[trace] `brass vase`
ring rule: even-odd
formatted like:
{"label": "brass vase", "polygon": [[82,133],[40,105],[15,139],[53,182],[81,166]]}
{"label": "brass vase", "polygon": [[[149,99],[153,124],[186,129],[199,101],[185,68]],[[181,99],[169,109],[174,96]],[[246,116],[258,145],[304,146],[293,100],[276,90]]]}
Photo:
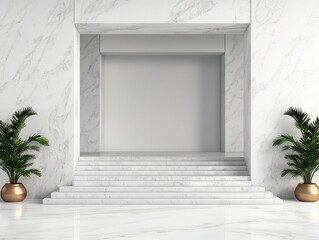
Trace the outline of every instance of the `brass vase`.
{"label": "brass vase", "polygon": [[27,191],[23,184],[22,183],[12,184],[7,183],[2,187],[1,192],[1,198],[6,202],[19,202],[23,201],[26,197],[27,195]]}
{"label": "brass vase", "polygon": [[299,201],[308,202],[316,202],[319,198],[319,190],[318,186],[314,183],[309,184],[305,184],[299,183],[296,188],[294,194],[295,192],[295,196]]}

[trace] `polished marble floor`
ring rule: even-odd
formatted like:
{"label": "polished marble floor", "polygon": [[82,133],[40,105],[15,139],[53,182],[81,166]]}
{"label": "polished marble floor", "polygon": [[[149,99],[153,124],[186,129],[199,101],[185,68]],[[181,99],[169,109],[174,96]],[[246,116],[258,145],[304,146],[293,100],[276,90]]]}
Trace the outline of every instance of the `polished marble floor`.
{"label": "polished marble floor", "polygon": [[53,206],[43,205],[36,201],[29,201],[11,204],[0,202],[0,239],[115,239],[146,240],[188,240],[192,239],[201,240],[213,240],[226,239],[242,240],[260,239],[265,240],[282,239],[298,239],[302,240],[319,239],[319,203],[303,203],[287,199],[281,206],[160,206]]}

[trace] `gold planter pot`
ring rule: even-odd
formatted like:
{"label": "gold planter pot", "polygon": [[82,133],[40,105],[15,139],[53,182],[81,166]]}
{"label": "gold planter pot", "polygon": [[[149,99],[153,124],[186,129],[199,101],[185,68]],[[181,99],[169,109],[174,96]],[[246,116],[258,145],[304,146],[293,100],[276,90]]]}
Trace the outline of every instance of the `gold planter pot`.
{"label": "gold planter pot", "polygon": [[319,198],[319,190],[318,186],[314,183],[309,184],[305,184],[299,183],[296,188],[294,194],[295,192],[295,196],[299,201],[308,202],[316,202]]}
{"label": "gold planter pot", "polygon": [[1,198],[6,202],[19,202],[23,201],[26,197],[27,195],[27,191],[23,184],[22,183],[12,184],[7,183],[2,187],[1,192]]}

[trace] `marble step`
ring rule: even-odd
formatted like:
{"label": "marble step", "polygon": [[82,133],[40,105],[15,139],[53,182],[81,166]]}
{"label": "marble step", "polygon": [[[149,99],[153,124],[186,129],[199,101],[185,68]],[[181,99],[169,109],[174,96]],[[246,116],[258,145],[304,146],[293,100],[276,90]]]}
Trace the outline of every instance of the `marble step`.
{"label": "marble step", "polygon": [[108,187],[100,186],[63,186],[59,188],[59,192],[117,192],[260,192],[265,191],[265,188],[260,186],[201,186],[197,187],[187,186],[158,186],[148,186],[150,187],[144,186],[106,186]]}
{"label": "marble step", "polygon": [[223,170],[215,171],[190,171],[186,170],[172,171],[163,170],[157,171],[149,171],[137,170],[129,171],[131,170],[123,171],[117,171],[113,170],[105,171],[92,171],[94,170],[86,171],[81,171],[77,170],[75,173],[76,176],[140,176],[144,175],[157,176],[185,176],[183,175],[190,176],[243,176],[247,176],[249,175],[248,171],[227,171]]}
{"label": "marble step", "polygon": [[76,171],[132,171],[136,170],[151,171],[159,171],[163,170],[174,171],[221,171],[219,170],[228,171],[247,171],[247,167],[245,166],[174,166],[170,165],[162,166],[158,166],[154,165],[156,166],[78,166],[76,167]]}
{"label": "marble step", "polygon": [[143,180],[138,181],[130,180],[131,181],[124,180],[120,180],[90,181],[86,181],[80,180],[82,181],[73,181],[73,186],[138,186],[142,187],[147,186],[154,186],[152,187],[159,186],[163,187],[180,186],[247,186],[251,185],[251,181],[237,181],[239,180],[231,181],[232,180],[224,181],[192,181],[188,180],[180,181],[182,180],[176,181],[171,180],[169,181],[163,181],[155,180],[147,181]]}
{"label": "marble step", "polygon": [[43,199],[43,204],[64,205],[248,205],[268,205],[282,204],[282,200],[276,197],[272,198],[256,199],[57,199],[47,198]]}
{"label": "marble step", "polygon": [[87,161],[79,161],[77,162],[77,166],[246,166],[246,165],[245,161],[91,161],[85,160]]}
{"label": "marble step", "polygon": [[226,181],[230,180],[235,181],[241,181],[250,180],[250,176],[197,176],[193,175],[173,176],[162,176],[142,175],[139,175],[135,176],[74,176],[74,181],[108,181],[115,181],[120,180],[129,181],[133,180],[138,181]]}
{"label": "marble step", "polygon": [[247,199],[255,198],[253,199],[260,198],[273,198],[273,194],[270,192],[226,192],[228,193],[220,192],[212,192],[214,193],[206,192],[202,193],[190,192],[153,192],[149,193],[145,192],[142,193],[138,192],[132,192],[130,193],[126,192],[108,193],[110,192],[105,193],[97,192],[51,192],[51,198],[82,199],[186,199],[235,199],[244,199],[249,198]]}
{"label": "marble step", "polygon": [[217,161],[227,161],[231,160],[232,161],[236,160],[243,161],[244,157],[240,154],[229,154],[225,155],[221,154],[214,154],[200,155],[197,154],[193,155],[144,155],[140,156],[140,155],[117,156],[81,156],[78,161],[88,161],[86,160],[93,161],[200,161],[204,160],[213,161],[219,160]]}

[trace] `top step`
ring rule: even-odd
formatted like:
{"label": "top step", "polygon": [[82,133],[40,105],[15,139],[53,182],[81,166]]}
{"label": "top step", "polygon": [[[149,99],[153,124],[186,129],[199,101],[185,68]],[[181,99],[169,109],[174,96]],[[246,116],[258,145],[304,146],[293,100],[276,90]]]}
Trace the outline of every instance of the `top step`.
{"label": "top step", "polygon": [[82,153],[79,160],[82,161],[114,161],[172,161],[227,161],[229,160],[234,161],[238,160],[243,162],[244,158],[243,153],[231,153],[209,152],[124,152],[126,153],[120,152],[98,152],[96,153]]}

